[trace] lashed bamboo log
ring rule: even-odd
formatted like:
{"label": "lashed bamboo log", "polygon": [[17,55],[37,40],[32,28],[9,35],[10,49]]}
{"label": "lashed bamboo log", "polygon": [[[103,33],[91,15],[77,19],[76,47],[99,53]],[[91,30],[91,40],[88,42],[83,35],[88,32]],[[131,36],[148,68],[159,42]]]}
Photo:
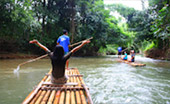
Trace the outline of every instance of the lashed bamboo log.
{"label": "lashed bamboo log", "polygon": [[80,90],[80,95],[82,102],[82,104],[87,104],[85,96],[82,90]]}
{"label": "lashed bamboo log", "polygon": [[[62,104],[87,104],[87,102],[88,100],[88,103],[92,104],[89,99],[92,99],[88,97],[89,95],[87,93],[89,93],[88,88],[86,87],[84,82],[82,78],[83,75],[80,75],[79,71],[76,69],[72,69],[70,70],[66,70],[65,74],[69,76],[69,81],[68,79],[67,84],[53,84],[50,82],[51,78],[50,79],[50,74],[46,75],[46,78],[43,83],[42,83],[40,88],[38,88],[38,90],[31,102],[33,104],[36,102],[38,104],[59,104],[57,103]],[[78,83],[77,85],[75,84],[70,85],[68,84],[69,82],[74,83]],[[51,73],[50,71],[49,73]],[[84,92],[85,90],[85,94]],[[40,83],[39,84],[40,86]],[[85,95],[86,93],[86,96]],[[87,97],[87,100],[86,99]]]}
{"label": "lashed bamboo log", "polygon": [[75,94],[74,90],[71,90],[71,104],[75,104]]}
{"label": "lashed bamboo log", "polygon": [[40,95],[42,91],[43,90],[39,90],[38,94],[36,94],[36,95],[32,100],[30,103],[30,104],[34,104],[37,99]]}
{"label": "lashed bamboo log", "polygon": [[48,100],[49,96],[51,92],[52,91],[48,90],[43,99],[41,103],[42,104],[46,104]]}
{"label": "lashed bamboo log", "polygon": [[56,91],[57,90],[53,90],[51,94],[47,103],[48,104],[52,104],[55,97]]}
{"label": "lashed bamboo log", "polygon": [[86,94],[86,95],[88,99],[88,104],[93,104],[90,94],[86,86],[82,84],[83,88],[84,87]]}
{"label": "lashed bamboo log", "polygon": [[66,93],[66,99],[65,104],[70,104],[70,99],[71,101],[70,97],[71,99],[70,94],[70,90],[67,90]]}
{"label": "lashed bamboo log", "polygon": [[55,97],[54,104],[58,104],[59,102],[60,95],[61,91],[59,90],[58,90]]}
{"label": "lashed bamboo log", "polygon": [[64,97],[65,99],[65,91],[61,91],[60,100],[59,99],[59,104],[64,104],[64,99],[65,101]]}
{"label": "lashed bamboo log", "polygon": [[[75,100],[75,89],[74,89],[72,90],[71,91],[71,104],[75,104],[76,103]],[[71,82],[74,82],[74,78],[76,76],[71,77]],[[71,71],[71,75],[74,75],[73,71]],[[74,88],[76,87],[74,86],[70,86]]]}
{"label": "lashed bamboo log", "polygon": [[[37,93],[39,89],[43,83],[44,81],[45,83],[45,79],[46,80],[48,76],[45,76],[38,85],[38,87],[29,94],[22,103],[23,104],[28,104],[31,100]],[[51,70],[47,73],[50,74],[52,70]]]}
{"label": "lashed bamboo log", "polygon": [[61,90],[59,91],[65,90],[69,90],[67,89],[72,90],[84,90],[84,88],[82,87],[48,87],[44,86],[40,88],[43,90]]}
{"label": "lashed bamboo log", "polygon": [[[66,95],[66,99],[65,102],[66,104],[70,104],[70,91],[68,90],[65,91]],[[67,83],[71,82],[70,81],[70,77],[68,77]],[[66,71],[68,72],[65,74],[70,75],[70,71]],[[68,87],[67,85],[66,87]]]}
{"label": "lashed bamboo log", "polygon": [[79,90],[76,90],[76,100],[77,104],[81,104],[81,102]]}
{"label": "lashed bamboo log", "polygon": [[[75,91],[76,95],[76,100],[77,104],[81,104],[80,94],[80,90],[77,90]],[[75,80],[78,84],[80,83],[78,81],[76,77]],[[80,85],[78,85],[78,86],[79,86]]]}
{"label": "lashed bamboo log", "polygon": [[43,90],[41,94],[35,103],[36,104],[40,104],[43,98],[47,91],[44,90],[44,92]]}

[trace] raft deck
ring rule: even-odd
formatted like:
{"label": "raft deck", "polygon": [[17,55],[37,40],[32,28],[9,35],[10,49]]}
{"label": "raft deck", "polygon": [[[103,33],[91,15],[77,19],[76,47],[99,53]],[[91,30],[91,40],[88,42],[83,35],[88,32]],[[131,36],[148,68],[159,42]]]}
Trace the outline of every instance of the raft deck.
{"label": "raft deck", "polygon": [[123,62],[135,67],[147,66],[145,65],[147,64],[143,64],[136,62],[129,62],[126,60],[118,59],[119,62]]}
{"label": "raft deck", "polygon": [[66,75],[70,76],[69,77],[69,79],[66,84],[53,84],[51,83],[51,79],[50,77],[51,71],[44,77],[38,85],[25,99],[22,104],[93,104],[91,97],[89,93],[89,91],[84,82],[82,78],[83,76],[82,74],[81,76],[77,68],[72,68],[74,69],[66,70]]}

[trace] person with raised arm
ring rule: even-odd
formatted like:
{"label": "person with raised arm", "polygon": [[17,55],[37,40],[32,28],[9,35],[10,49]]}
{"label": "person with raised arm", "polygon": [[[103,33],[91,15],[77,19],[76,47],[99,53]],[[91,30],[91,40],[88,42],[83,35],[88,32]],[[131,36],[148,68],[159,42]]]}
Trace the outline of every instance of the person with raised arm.
{"label": "person with raised arm", "polygon": [[[69,51],[70,39],[68,35],[68,31],[64,29],[63,31],[63,35],[59,37],[57,41],[57,45],[61,45],[63,47],[64,51],[64,55],[68,53]],[[66,63],[66,69],[70,69],[68,68],[69,62],[69,60],[67,60]]]}
{"label": "person with raised arm", "polygon": [[47,52],[51,60],[52,67],[51,82],[53,83],[62,84],[67,82],[68,78],[69,77],[65,75],[65,68],[66,62],[70,57],[71,55],[82,47],[86,44],[90,43],[90,41],[86,41],[88,40],[82,42],[81,44],[73,49],[65,55],[64,54],[64,50],[62,46],[60,45],[56,45],[53,52],[52,52],[46,47],[36,40],[33,40],[28,43],[36,44],[45,51]]}

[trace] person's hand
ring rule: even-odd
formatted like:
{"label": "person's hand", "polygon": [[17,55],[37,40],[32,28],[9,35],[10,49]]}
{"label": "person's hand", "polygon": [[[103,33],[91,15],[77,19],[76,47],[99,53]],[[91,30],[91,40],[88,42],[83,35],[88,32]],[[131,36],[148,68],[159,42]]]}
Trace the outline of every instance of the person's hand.
{"label": "person's hand", "polygon": [[38,41],[34,39],[34,40],[28,42],[31,43],[38,43]]}
{"label": "person's hand", "polygon": [[81,43],[83,44],[87,44],[91,42],[88,40],[86,40]]}

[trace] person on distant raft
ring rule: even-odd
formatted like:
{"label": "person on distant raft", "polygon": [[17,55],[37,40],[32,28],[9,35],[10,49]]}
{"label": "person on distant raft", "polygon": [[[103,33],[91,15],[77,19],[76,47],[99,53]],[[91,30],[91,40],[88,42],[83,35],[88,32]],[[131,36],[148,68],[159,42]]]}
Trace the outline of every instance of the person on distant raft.
{"label": "person on distant raft", "polygon": [[118,58],[121,58],[122,47],[119,47],[117,48],[118,52]]}
{"label": "person on distant raft", "polygon": [[134,50],[131,50],[131,60],[130,58],[129,62],[135,62],[135,55]]}
{"label": "person on distant raft", "polygon": [[122,60],[127,60],[127,54],[125,50],[124,53],[124,57],[123,55]]}
{"label": "person on distant raft", "polygon": [[54,83],[62,84],[67,82],[68,78],[69,77],[65,75],[65,66],[66,62],[70,57],[72,54],[78,50],[83,46],[88,43],[90,43],[90,41],[83,41],[82,44],[76,47],[66,54],[64,56],[64,50],[62,46],[60,45],[56,45],[53,52],[52,52],[46,47],[40,43],[36,40],[33,40],[28,43],[33,43],[38,45],[41,48],[47,52],[51,60],[52,67],[51,82]]}
{"label": "person on distant raft", "polygon": [[[64,53],[65,55],[69,52],[70,38],[69,38],[67,30],[63,30],[63,35],[59,37],[57,41],[57,45],[61,45],[64,49]],[[67,68],[68,70],[69,60],[67,60],[66,65],[66,70]]]}

